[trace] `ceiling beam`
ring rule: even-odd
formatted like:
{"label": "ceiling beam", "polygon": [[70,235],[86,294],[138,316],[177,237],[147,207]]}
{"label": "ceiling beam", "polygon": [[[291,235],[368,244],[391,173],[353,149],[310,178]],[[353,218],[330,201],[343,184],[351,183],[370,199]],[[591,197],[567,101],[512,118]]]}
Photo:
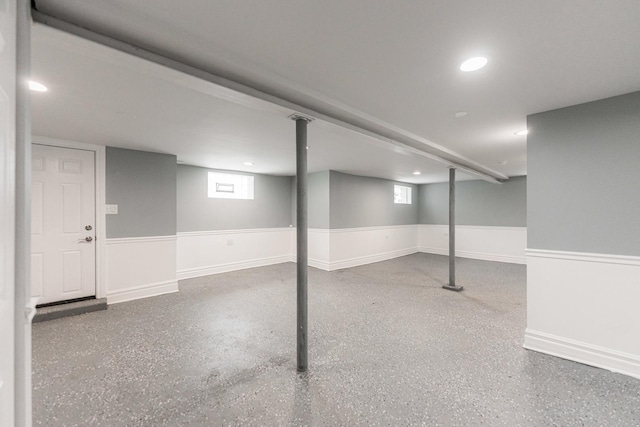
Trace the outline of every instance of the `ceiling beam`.
{"label": "ceiling beam", "polygon": [[153,48],[139,46],[116,35],[99,33],[95,31],[41,12],[34,7],[31,14],[35,22],[57,29],[174,70],[209,82],[220,87],[222,91],[229,92],[226,97],[233,98],[242,95],[271,103],[287,109],[291,113],[300,113],[368,136],[443,164],[443,167],[453,167],[486,181],[494,183],[500,183],[508,179],[506,175],[491,169],[442,146],[352,108],[323,97],[312,97],[306,93],[307,101],[292,100],[292,95],[284,96],[266,88],[257,89],[251,82],[242,82],[222,76],[179,59],[170,53]]}

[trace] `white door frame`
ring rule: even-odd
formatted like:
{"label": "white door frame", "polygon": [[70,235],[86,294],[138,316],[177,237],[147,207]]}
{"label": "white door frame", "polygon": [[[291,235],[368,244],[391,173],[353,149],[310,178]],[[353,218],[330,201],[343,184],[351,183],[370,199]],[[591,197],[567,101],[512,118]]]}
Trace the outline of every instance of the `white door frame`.
{"label": "white door frame", "polygon": [[106,167],[106,147],[93,144],[56,139],[34,135],[32,138],[32,143],[57,147],[93,151],[95,154],[95,187],[96,243],[96,298],[106,298],[105,264],[106,244],[105,191]]}

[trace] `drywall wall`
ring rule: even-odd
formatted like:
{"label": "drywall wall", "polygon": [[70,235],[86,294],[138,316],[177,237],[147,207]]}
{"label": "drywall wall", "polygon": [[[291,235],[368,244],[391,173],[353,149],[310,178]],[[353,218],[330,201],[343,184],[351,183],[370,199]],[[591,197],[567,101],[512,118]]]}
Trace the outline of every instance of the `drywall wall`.
{"label": "drywall wall", "polygon": [[640,319],[636,304],[640,297],[640,228],[638,224],[640,171],[638,167],[640,159],[640,91],[625,95],[528,116],[528,217],[529,241],[527,253],[527,326],[524,343],[525,348],[531,349],[640,378]]}
{"label": "drywall wall", "polygon": [[[330,229],[403,225],[417,224],[418,215],[418,185],[395,182],[383,179],[351,175],[330,170]],[[412,188],[412,204],[394,204],[394,184],[404,185]]]}
{"label": "drywall wall", "polygon": [[530,248],[607,254],[640,256],[640,228],[638,218],[640,210],[640,91],[629,94],[529,116],[528,157],[528,244]]}
{"label": "drywall wall", "polygon": [[106,238],[160,236],[176,235],[176,156],[171,155],[108,147],[106,147],[106,204],[118,204],[118,215],[106,215]]}
{"label": "drywall wall", "polygon": [[[328,229],[330,220],[330,212],[329,208],[330,204],[330,171],[322,171],[308,174],[307,179],[307,194],[308,228]],[[297,206],[296,205],[297,199],[296,178],[292,176],[291,191],[291,223],[294,227],[297,226],[296,215]]]}
{"label": "drywall wall", "polygon": [[[255,174],[246,174],[254,176],[254,200],[248,200],[208,198],[208,172],[213,170],[194,166],[178,165],[177,170],[177,227],[179,232],[185,232],[215,230],[231,230],[288,227],[291,223],[291,195],[290,190],[292,178]],[[245,174],[235,171],[220,171],[237,174]]]}
{"label": "drywall wall", "polygon": [[[309,174],[307,179],[308,221],[309,228],[317,228],[326,229],[330,228],[330,171],[324,171],[316,173]],[[294,212],[295,214],[295,205]]]}
{"label": "drywall wall", "polygon": [[[519,227],[526,227],[527,223],[526,214],[526,202],[527,180],[525,176],[511,178],[502,184],[495,184],[484,181],[464,181],[456,182],[456,225]],[[439,183],[437,184],[427,184],[419,186],[419,223],[441,225],[448,224],[449,201],[449,183]]]}

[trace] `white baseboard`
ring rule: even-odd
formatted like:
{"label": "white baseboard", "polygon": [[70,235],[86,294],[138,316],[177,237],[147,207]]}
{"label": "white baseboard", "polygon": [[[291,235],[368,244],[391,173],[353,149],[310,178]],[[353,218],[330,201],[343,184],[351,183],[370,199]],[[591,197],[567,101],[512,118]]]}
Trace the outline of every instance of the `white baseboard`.
{"label": "white baseboard", "polygon": [[169,281],[149,284],[123,289],[107,294],[107,304],[113,304],[144,298],[177,292],[179,290],[177,281],[173,280],[174,281]]}
{"label": "white baseboard", "polygon": [[408,255],[418,252],[417,247],[404,249],[364,256],[332,262],[328,266],[328,271],[331,271],[348,268],[384,261]]}
{"label": "white baseboard", "polygon": [[[498,254],[456,250],[456,257],[482,260],[500,262],[520,264],[526,264],[527,261],[525,256],[518,256]],[[448,249],[420,246],[418,252],[442,255],[449,255]]]}
{"label": "white baseboard", "polygon": [[284,255],[273,257],[256,259],[238,262],[200,267],[180,270],[177,273],[178,280],[182,280],[209,275],[234,271],[283,263],[291,261],[291,255]]}
{"label": "white baseboard", "polygon": [[559,357],[581,363],[634,377],[640,379],[640,357],[625,353],[615,351],[605,348],[553,335],[527,329],[525,332],[524,348]]}
{"label": "white baseboard", "polygon": [[444,255],[448,256],[450,254],[449,253],[448,249],[444,248],[430,247],[422,246],[418,246],[418,251],[422,253],[427,253],[431,254]]}
{"label": "white baseboard", "polygon": [[[331,271],[331,265],[329,262],[322,260],[308,257],[308,266],[322,270],[327,271]],[[296,259],[294,255],[292,262],[296,263]]]}

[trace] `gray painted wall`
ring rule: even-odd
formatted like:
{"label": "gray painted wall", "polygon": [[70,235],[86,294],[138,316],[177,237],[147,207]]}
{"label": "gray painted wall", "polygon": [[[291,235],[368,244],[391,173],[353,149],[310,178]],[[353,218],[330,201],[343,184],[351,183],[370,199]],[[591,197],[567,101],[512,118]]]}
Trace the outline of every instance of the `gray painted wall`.
{"label": "gray painted wall", "polygon": [[[313,173],[308,175],[308,223],[310,228],[317,228],[326,229],[330,228],[330,171],[322,171],[324,172]],[[295,205],[294,210],[295,213]]]}
{"label": "gray painted wall", "polygon": [[[456,225],[497,226],[527,227],[526,206],[527,177],[521,177],[514,177],[501,184],[494,184],[483,181],[464,181],[456,182]],[[439,183],[437,184],[427,184],[419,186],[419,224],[448,224],[449,200],[449,183]]]}
{"label": "gray painted wall", "polygon": [[[418,217],[418,205],[419,197],[416,185],[396,182],[383,179],[358,176],[331,171],[330,176],[330,229],[379,226],[416,224]],[[412,205],[394,204],[394,183],[412,187]]]}
{"label": "gray painted wall", "polygon": [[[291,182],[293,178],[254,174],[246,174],[254,176],[254,200],[222,199],[208,198],[208,173],[211,169],[185,165],[177,165],[177,228],[178,232],[287,227],[291,224]],[[239,174],[244,173],[233,171],[221,171]]]}
{"label": "gray painted wall", "polygon": [[118,215],[106,215],[106,233],[108,238],[159,236],[176,235],[176,156],[163,154],[106,147],[106,204],[118,204]]}
{"label": "gray painted wall", "polygon": [[[322,171],[308,174],[307,181],[308,215],[308,228],[329,229],[330,212],[329,208],[330,204],[330,189],[329,185],[330,179],[330,175],[329,171]],[[296,209],[297,198],[296,177],[292,177],[292,184],[291,188],[292,196],[291,215],[293,227],[297,226]]]}
{"label": "gray painted wall", "polygon": [[595,253],[640,256],[640,91],[629,94],[528,116],[528,127],[531,131],[528,137],[528,244],[529,248]]}

